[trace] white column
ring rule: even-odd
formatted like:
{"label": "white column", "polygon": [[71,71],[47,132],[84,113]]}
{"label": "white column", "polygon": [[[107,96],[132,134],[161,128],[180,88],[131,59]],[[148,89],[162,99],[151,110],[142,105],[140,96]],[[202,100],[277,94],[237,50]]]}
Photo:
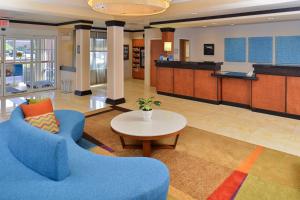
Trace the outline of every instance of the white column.
{"label": "white column", "polygon": [[125,22],[120,21],[116,21],[106,21],[107,29],[107,38],[108,52],[107,75],[107,97],[106,102],[110,104],[115,105],[120,104],[125,102],[124,93],[124,59],[123,55],[124,33],[124,28]]}
{"label": "white column", "polygon": [[76,32],[76,79],[75,94],[81,96],[93,94],[92,93],[90,89],[90,34],[91,26],[89,25],[77,25],[75,26]]}

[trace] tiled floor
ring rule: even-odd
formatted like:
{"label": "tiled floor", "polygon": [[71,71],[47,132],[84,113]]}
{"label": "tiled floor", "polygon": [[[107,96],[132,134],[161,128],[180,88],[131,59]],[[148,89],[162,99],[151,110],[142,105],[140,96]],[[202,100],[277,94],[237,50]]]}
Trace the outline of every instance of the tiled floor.
{"label": "tiled floor", "polygon": [[[155,96],[162,101],[162,109],[172,110],[182,114],[187,118],[190,126],[248,142],[264,146],[292,154],[300,156],[300,120],[296,120],[258,113],[253,112],[249,110],[222,105],[215,105],[159,95],[155,94],[155,88],[144,87],[143,81],[135,80],[127,80],[125,84],[125,96],[127,103],[120,106],[132,109],[137,109],[136,98],[144,96]],[[50,91],[28,95],[28,97],[48,97],[52,98],[56,109],[72,109],[84,112],[88,112],[108,106],[104,103],[105,99],[105,86],[92,88],[93,92],[92,96],[79,97],[72,94],[64,94],[59,91]],[[11,97],[13,98],[1,99],[1,109],[0,120],[7,119],[14,107],[24,100],[24,97]]]}

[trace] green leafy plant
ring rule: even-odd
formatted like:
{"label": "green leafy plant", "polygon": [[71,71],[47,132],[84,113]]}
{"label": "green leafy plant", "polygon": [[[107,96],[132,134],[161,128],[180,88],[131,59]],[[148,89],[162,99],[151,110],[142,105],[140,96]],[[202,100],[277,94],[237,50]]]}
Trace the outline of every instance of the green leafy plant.
{"label": "green leafy plant", "polygon": [[149,97],[151,98],[139,98],[137,101],[139,105],[139,109],[145,111],[150,111],[152,110],[152,106],[153,104],[157,106],[160,106],[161,104],[161,102],[159,101],[154,101],[154,97]]}
{"label": "green leafy plant", "polygon": [[17,58],[21,59],[23,55],[23,53],[21,52],[17,52],[16,55]]}

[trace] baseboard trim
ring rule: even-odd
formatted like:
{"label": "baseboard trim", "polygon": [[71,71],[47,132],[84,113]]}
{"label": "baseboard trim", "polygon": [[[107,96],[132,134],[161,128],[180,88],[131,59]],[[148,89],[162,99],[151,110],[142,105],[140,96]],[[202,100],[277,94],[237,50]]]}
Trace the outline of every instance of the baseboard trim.
{"label": "baseboard trim", "polygon": [[222,104],[225,105],[249,109],[254,112],[262,113],[272,115],[283,117],[300,120],[300,115],[291,114],[283,112],[279,112],[261,109],[259,108],[252,107],[249,105],[231,102],[225,101],[217,101],[205,99],[198,98],[187,96],[180,95],[164,92],[157,91],[157,94],[162,95],[179,98],[190,100],[207,103],[218,105]]}
{"label": "baseboard trim", "polygon": [[73,93],[78,96],[82,96],[91,95],[92,93],[92,91],[91,90],[81,91],[77,90]]}
{"label": "baseboard trim", "polygon": [[107,98],[106,101],[107,104],[110,104],[114,106],[117,105],[121,104],[126,102],[125,99],[126,98],[114,99]]}
{"label": "baseboard trim", "polygon": [[248,109],[252,108],[250,106],[250,105],[238,103],[225,101],[221,101],[220,103],[224,105],[226,105],[236,107]]}
{"label": "baseboard trim", "polygon": [[203,102],[212,104],[219,105],[220,103],[219,101],[206,99],[199,98],[187,96],[175,94],[163,92],[157,91],[157,94],[168,96],[179,98],[190,100],[201,102]]}
{"label": "baseboard trim", "polygon": [[286,113],[274,111],[266,110],[258,108],[255,108],[253,106],[251,110],[254,112],[262,113],[267,114],[278,116],[283,117],[289,118],[296,119],[300,120],[300,115],[298,115]]}

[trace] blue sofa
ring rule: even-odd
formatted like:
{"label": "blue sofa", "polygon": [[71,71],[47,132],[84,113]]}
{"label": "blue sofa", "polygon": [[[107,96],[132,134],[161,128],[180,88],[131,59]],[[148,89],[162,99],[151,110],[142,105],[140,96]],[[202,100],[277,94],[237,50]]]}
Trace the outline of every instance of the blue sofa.
{"label": "blue sofa", "polygon": [[78,146],[76,143],[82,136],[85,118],[81,113],[73,111],[62,110],[54,111],[60,122],[60,130],[59,134],[55,135],[47,133],[30,125],[24,121],[22,110],[18,107],[12,112],[10,120],[0,123],[0,199],[7,200],[121,200],[165,200],[167,196],[169,184],[169,175],[167,167],[159,161],[149,158],[122,158],[108,157],[94,154]]}

